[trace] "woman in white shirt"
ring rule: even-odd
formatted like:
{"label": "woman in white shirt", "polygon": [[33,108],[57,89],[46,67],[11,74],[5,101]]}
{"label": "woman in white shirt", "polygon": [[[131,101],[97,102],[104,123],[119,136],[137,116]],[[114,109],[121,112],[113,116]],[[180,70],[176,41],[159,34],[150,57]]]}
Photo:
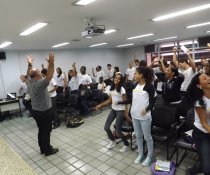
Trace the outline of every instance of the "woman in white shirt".
{"label": "woman in white shirt", "polygon": [[72,68],[72,70],[70,70],[70,74],[71,78],[69,82],[68,81],[68,86],[70,89],[70,94],[77,94],[78,93],[79,79],[77,75],[76,66],[75,67],[76,63],[73,63]]}
{"label": "woman in white shirt", "polygon": [[198,165],[194,166],[191,168],[187,169],[187,174],[192,175],[200,173],[204,173],[204,175],[209,175],[210,173],[210,168],[209,164],[210,160],[210,76],[209,76],[205,74],[197,73],[192,80],[191,84],[190,84],[186,94],[188,99],[194,102],[195,119],[194,124],[194,128],[192,136],[193,136],[193,140],[195,144],[199,158]]}
{"label": "woman in white shirt", "polygon": [[[136,70],[135,75],[135,79],[137,83],[138,83],[136,87],[133,91],[132,103],[131,108],[131,114],[135,133],[137,142],[139,155],[138,156],[135,161],[135,163],[140,163],[143,161],[142,165],[144,166],[148,166],[152,163],[153,159],[153,140],[151,134],[151,122],[152,120],[151,111],[153,108],[155,100],[156,94],[154,86],[152,84],[154,73],[153,75],[153,70],[147,67],[137,67]],[[147,143],[147,148],[148,152],[147,157],[143,162],[144,157],[143,148],[143,140],[145,139]]]}
{"label": "woman in white shirt", "polygon": [[66,87],[66,78],[64,73],[62,73],[62,71],[60,67],[57,67],[56,70],[55,74],[53,78],[54,78],[58,87],[56,91],[58,93],[65,93]]}
{"label": "woman in white shirt", "polygon": [[116,130],[120,137],[124,143],[124,145],[120,150],[120,152],[124,152],[128,150],[129,146],[129,144],[126,138],[122,132],[122,124],[125,118],[128,120],[130,120],[128,116],[128,110],[127,105],[118,104],[118,102],[122,102],[122,101],[126,100],[126,94],[125,90],[122,86],[123,82],[123,75],[122,77],[121,73],[116,73],[113,84],[111,86],[110,90],[109,99],[102,103],[96,106],[96,110],[100,109],[100,108],[109,104],[112,103],[112,109],[109,114],[105,124],[104,128],[110,140],[110,142],[107,146],[108,149],[111,149],[115,147],[116,146],[116,142],[110,127],[113,121],[116,119]]}

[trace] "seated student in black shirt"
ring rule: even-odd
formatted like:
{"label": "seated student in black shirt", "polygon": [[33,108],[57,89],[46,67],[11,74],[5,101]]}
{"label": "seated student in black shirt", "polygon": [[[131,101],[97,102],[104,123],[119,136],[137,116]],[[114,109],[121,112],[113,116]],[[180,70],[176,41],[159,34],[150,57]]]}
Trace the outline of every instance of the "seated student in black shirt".
{"label": "seated student in black shirt", "polygon": [[156,76],[163,82],[162,89],[162,94],[164,101],[165,104],[168,104],[173,106],[177,106],[181,101],[181,95],[180,91],[181,85],[184,80],[184,76],[180,73],[179,73],[177,68],[170,66],[168,67],[170,68],[165,68],[165,67],[163,63],[163,57],[160,61],[161,66],[163,71],[165,74],[165,76],[162,74],[157,73]]}

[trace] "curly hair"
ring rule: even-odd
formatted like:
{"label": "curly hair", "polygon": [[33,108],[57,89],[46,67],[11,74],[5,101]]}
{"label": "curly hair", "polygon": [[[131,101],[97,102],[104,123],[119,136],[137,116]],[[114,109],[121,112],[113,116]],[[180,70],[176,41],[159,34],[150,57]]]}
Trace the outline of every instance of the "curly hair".
{"label": "curly hair", "polygon": [[115,85],[113,80],[113,83],[111,84],[110,91],[112,91],[116,89],[117,92],[120,93],[121,91],[121,87],[123,87],[123,75],[119,73],[117,74],[116,74],[114,78],[118,75],[122,76],[120,78],[120,82],[117,86],[117,88]]}

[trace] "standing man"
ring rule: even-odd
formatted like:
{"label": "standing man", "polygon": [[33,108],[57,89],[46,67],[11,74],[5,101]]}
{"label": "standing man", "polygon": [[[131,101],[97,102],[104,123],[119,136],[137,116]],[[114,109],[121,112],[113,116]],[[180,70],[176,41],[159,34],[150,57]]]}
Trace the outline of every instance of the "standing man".
{"label": "standing man", "polygon": [[133,67],[133,62],[131,62],[133,61],[129,62],[129,66],[126,71],[126,82],[130,82],[134,80],[134,76],[136,69],[137,68]]}
{"label": "standing man", "polygon": [[36,69],[37,68],[32,68],[33,59],[30,57],[27,58],[28,66],[27,75],[29,75],[28,87],[28,91],[31,97],[32,109],[33,116],[36,122],[39,129],[38,134],[38,141],[40,148],[41,154],[45,154],[45,156],[48,156],[56,153],[59,151],[58,148],[53,148],[50,144],[50,136],[52,129],[52,119],[51,110],[52,104],[50,96],[48,91],[47,88],[53,76],[54,70],[54,54],[50,52],[48,60],[48,71],[45,78],[42,79],[41,73],[40,70]]}

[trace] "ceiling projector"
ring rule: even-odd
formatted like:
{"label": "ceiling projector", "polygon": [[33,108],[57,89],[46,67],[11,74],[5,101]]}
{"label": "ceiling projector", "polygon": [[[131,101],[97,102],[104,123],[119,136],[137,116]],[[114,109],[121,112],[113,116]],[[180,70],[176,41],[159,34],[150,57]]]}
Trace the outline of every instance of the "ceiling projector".
{"label": "ceiling projector", "polygon": [[103,25],[92,25],[94,26],[89,27],[91,26],[86,27],[85,31],[84,31],[81,33],[82,37],[86,37],[84,38],[88,37],[92,37],[97,36],[104,34],[105,30],[105,26]]}

